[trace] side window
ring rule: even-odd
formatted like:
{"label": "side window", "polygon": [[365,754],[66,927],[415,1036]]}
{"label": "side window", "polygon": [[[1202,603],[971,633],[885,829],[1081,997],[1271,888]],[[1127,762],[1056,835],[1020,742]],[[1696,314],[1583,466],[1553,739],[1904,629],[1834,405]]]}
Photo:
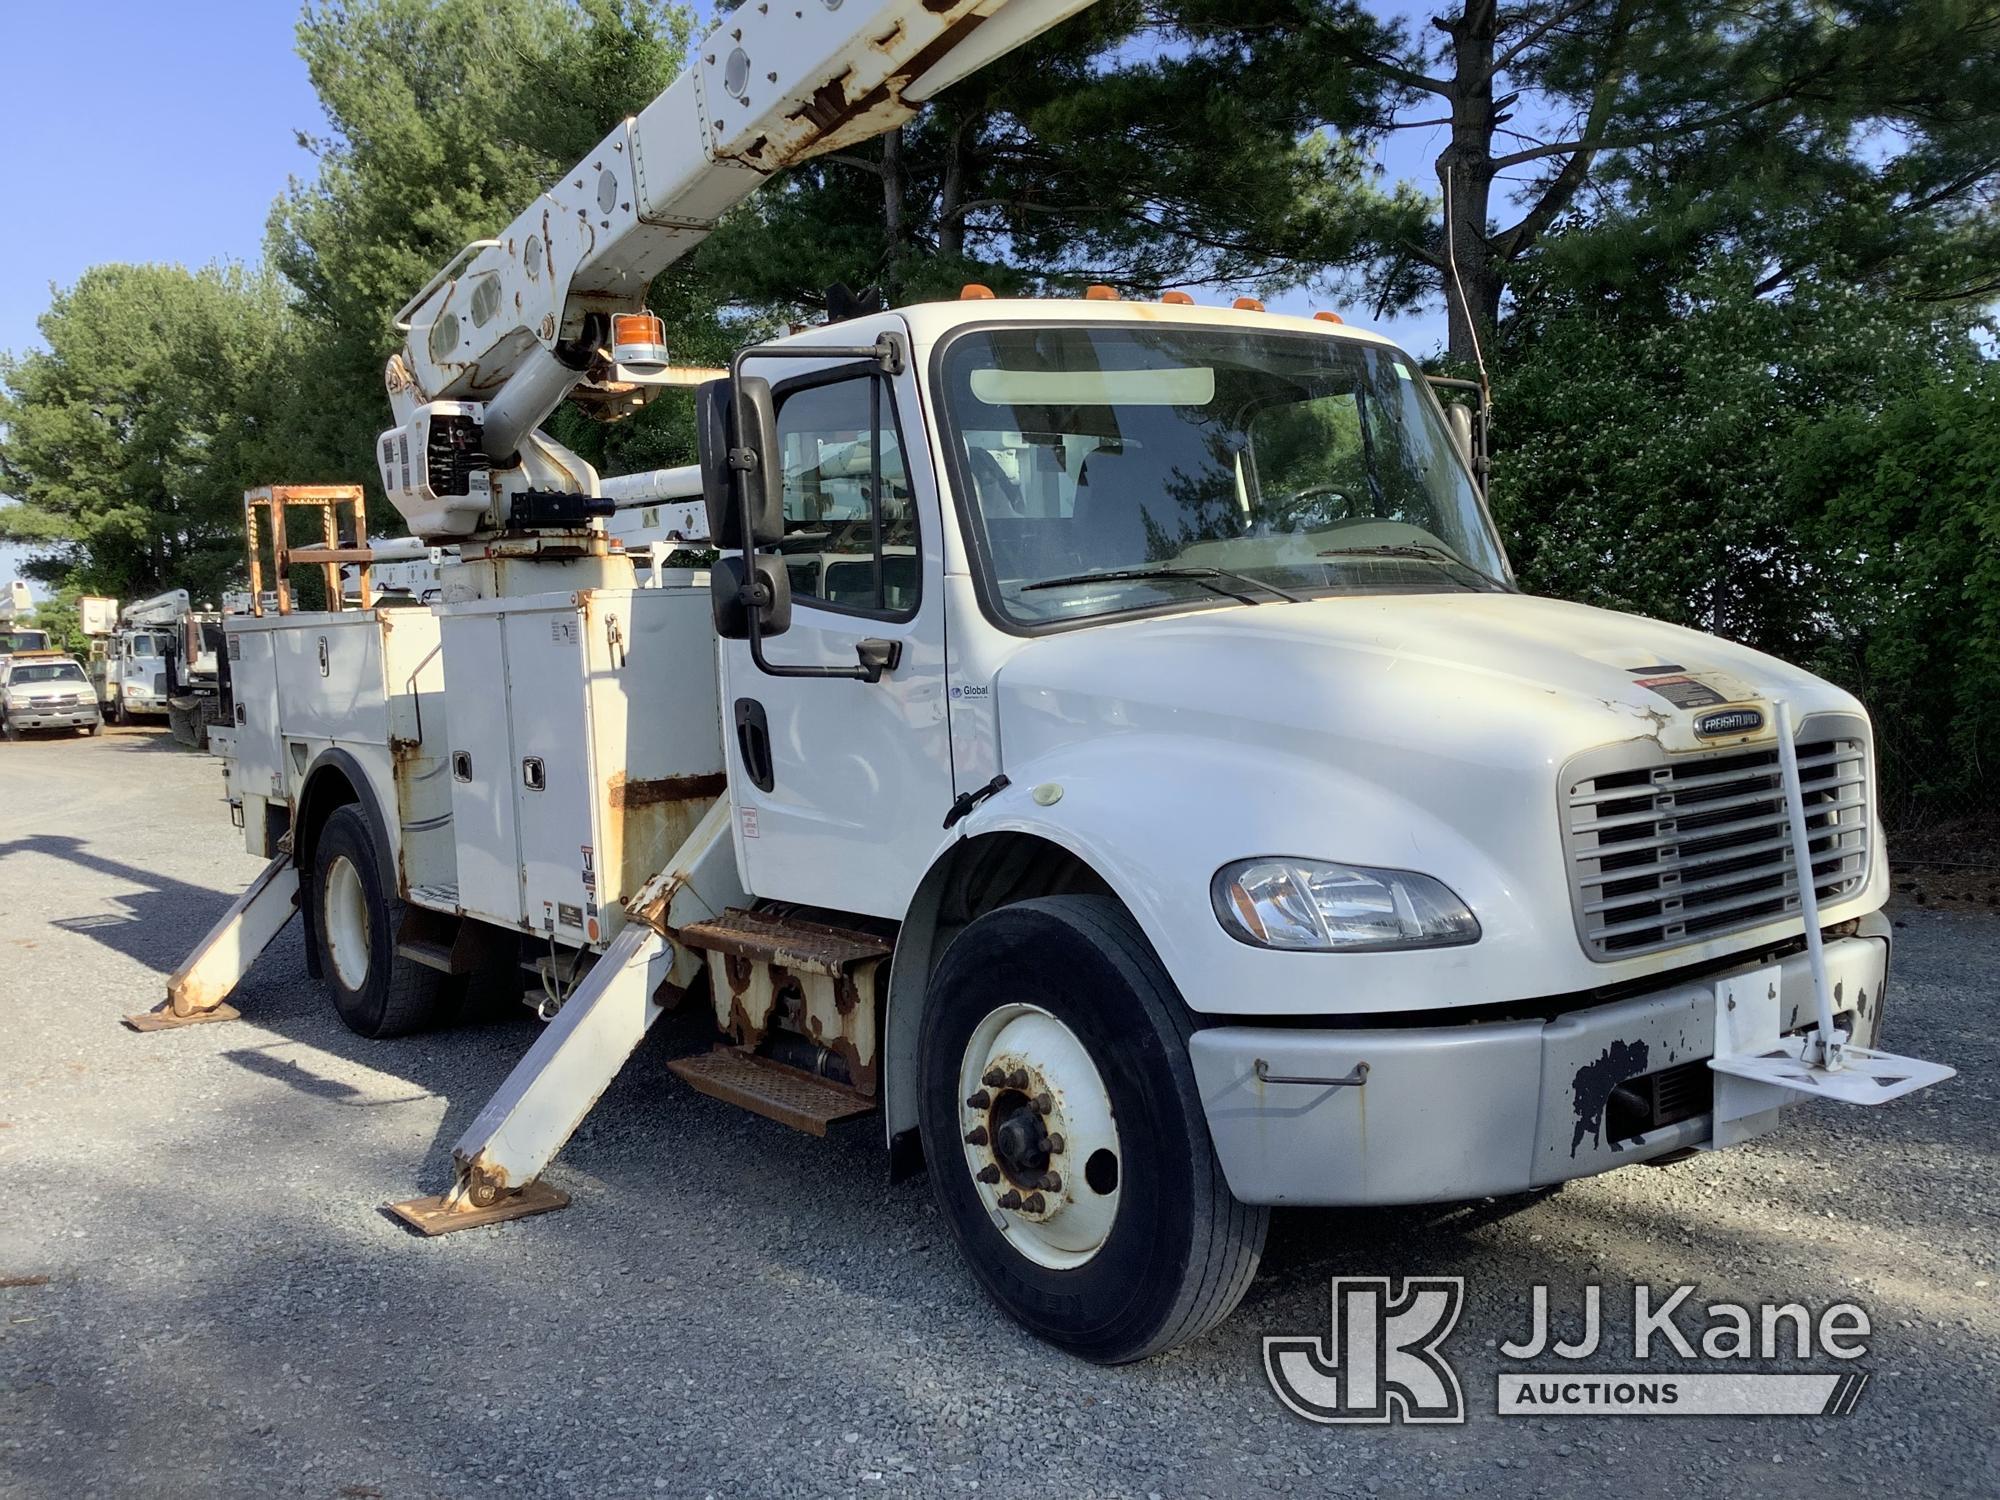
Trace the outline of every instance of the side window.
{"label": "side window", "polygon": [[887,384],[873,377],[863,376],[794,389],[783,396],[777,412],[777,433],[782,464],[785,528],[782,550],[795,599],[861,612],[900,616],[914,610],[918,600],[919,566],[916,515]]}

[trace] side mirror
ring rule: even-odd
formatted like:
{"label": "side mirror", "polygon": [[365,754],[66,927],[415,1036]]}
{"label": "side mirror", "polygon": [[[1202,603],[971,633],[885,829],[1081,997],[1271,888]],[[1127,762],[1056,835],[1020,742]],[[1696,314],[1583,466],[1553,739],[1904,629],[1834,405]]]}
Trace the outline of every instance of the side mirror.
{"label": "side mirror", "polygon": [[[750,500],[752,547],[778,544],[783,538],[783,504],[781,462],[777,441],[774,404],[769,381],[745,376],[740,383],[750,429],[746,434],[737,433],[736,408],[730,380],[706,381],[698,391],[698,448],[711,545],[725,551],[744,550],[739,484]],[[749,466],[736,469],[729,460],[733,449],[740,453]]]}
{"label": "side mirror", "polygon": [[1474,433],[1474,420],[1471,408],[1462,402],[1452,400],[1444,405],[1453,441],[1468,469],[1477,472]]}
{"label": "side mirror", "polygon": [[791,624],[791,593],[788,572],[781,558],[754,554],[718,557],[711,566],[711,605],[716,634],[723,639],[745,639],[749,638],[751,605],[744,600],[745,580],[752,576],[745,564],[754,562],[756,605],[761,637],[770,637],[785,633]]}

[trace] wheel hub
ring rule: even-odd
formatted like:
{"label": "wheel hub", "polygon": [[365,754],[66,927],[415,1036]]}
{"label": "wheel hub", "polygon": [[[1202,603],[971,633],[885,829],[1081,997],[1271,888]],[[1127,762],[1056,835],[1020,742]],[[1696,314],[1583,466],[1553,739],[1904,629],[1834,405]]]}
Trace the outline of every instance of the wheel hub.
{"label": "wheel hub", "polygon": [[965,1162],[995,1224],[1026,1258],[1053,1269],[1071,1269],[1094,1257],[1109,1235],[1118,1204],[1117,1174],[1086,1174],[1085,1162],[1119,1158],[1119,1140],[1106,1087],[1085,1045],[1063,1022],[1039,1007],[1009,1004],[987,1015],[969,1039],[960,1073]]}
{"label": "wheel hub", "polygon": [[332,860],[325,873],[322,913],[331,958],[339,980],[351,991],[360,992],[367,980],[371,955],[370,917],[366,893],[358,870],[343,853]]}
{"label": "wheel hub", "polygon": [[993,1105],[991,1133],[994,1155],[1005,1176],[1019,1186],[1040,1188],[1050,1163],[1049,1139],[1044,1132],[1042,1116],[1035,1112],[1027,1096],[1009,1089]]}

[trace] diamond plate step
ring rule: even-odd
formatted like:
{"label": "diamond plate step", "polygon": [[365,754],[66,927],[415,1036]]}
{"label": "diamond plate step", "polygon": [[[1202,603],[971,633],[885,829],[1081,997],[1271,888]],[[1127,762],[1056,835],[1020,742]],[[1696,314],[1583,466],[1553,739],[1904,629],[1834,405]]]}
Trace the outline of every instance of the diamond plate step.
{"label": "diamond plate step", "polygon": [[719,1047],[709,1053],[673,1059],[666,1066],[699,1092],[816,1136],[825,1137],[831,1124],[874,1111],[875,1101],[846,1087],[737,1048]]}
{"label": "diamond plate step", "polygon": [[714,920],[690,924],[680,929],[680,938],[687,946],[787,968],[835,976],[856,963],[885,957],[892,951],[886,939],[862,932],[812,921],[731,908]]}

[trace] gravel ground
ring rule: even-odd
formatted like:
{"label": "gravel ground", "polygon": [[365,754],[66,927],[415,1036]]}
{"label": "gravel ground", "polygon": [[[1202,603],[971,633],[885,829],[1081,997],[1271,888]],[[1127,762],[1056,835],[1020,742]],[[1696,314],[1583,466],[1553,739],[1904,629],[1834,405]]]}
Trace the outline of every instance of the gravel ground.
{"label": "gravel ground", "polygon": [[[1890,1044],[1957,1063],[1960,1078],[1878,1111],[1813,1107],[1777,1136],[1729,1154],[1587,1180],[1542,1200],[1435,1209],[1280,1216],[1261,1277],[1231,1322],[1202,1342],[1134,1368],[1097,1370],[1031,1341],[981,1299],[963,1273],[922,1180],[890,1188],[867,1138],[820,1142],[692,1094],[662,1064],[700,1038],[664,1027],[635,1058],[550,1173],[575,1199],[570,1211],[431,1241],[414,1237],[376,1210],[384,1200],[444,1186],[452,1143],[534,1034],[527,1015],[399,1042],[365,1043],[342,1030],[306,975],[295,925],[237,992],[246,1021],[142,1037],[119,1029],[255,871],[220,807],[220,767],[139,731],[0,747],[0,1277],[48,1279],[0,1290],[0,1496],[904,1495],[1757,1494],[1995,1493],[2000,1331],[1995,1302],[1995,1002],[2000,920],[1917,909],[1901,912]],[[1849,1419],[1500,1419],[1494,1413],[1495,1344],[1524,1332],[1531,1283],[1572,1321],[1586,1282],[1606,1285],[1608,1368],[1629,1368],[1630,1284],[1699,1283],[1701,1300],[1859,1300],[1874,1317],[1866,1398]],[[1451,1341],[1472,1415],[1464,1427],[1317,1427],[1284,1413],[1261,1373],[1260,1335],[1324,1332],[1329,1275],[1422,1272],[1466,1277],[1468,1305]]]}

